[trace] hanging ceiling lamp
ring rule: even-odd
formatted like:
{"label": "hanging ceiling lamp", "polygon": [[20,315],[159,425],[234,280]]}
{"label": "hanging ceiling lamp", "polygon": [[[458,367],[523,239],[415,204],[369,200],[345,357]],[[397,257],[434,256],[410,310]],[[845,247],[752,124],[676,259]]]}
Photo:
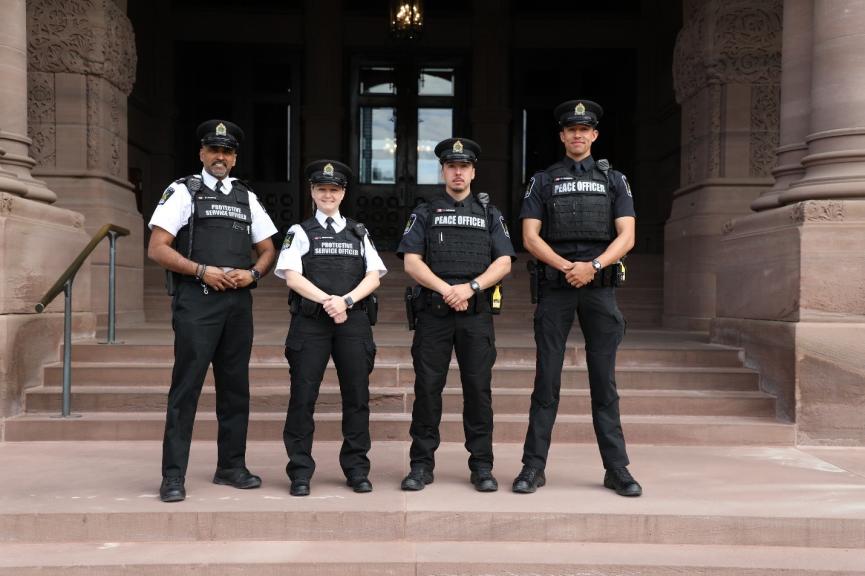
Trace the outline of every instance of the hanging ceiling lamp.
{"label": "hanging ceiling lamp", "polygon": [[390,0],[390,26],[393,37],[397,39],[413,40],[419,38],[423,27],[423,0]]}

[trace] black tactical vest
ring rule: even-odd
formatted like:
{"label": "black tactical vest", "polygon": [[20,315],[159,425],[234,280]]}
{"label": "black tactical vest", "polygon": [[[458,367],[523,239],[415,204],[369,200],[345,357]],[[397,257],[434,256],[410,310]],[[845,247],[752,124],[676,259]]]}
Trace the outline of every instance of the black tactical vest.
{"label": "black tactical vest", "polygon": [[590,172],[575,175],[563,161],[551,166],[545,171],[549,178],[550,195],[545,204],[546,218],[544,224],[542,237],[548,242],[577,241],[600,241],[607,242],[613,239],[612,220],[611,193],[607,176],[595,164]]}
{"label": "black tactical vest", "polygon": [[[184,182],[192,195],[193,210],[191,222],[178,231],[175,245],[177,250],[194,261],[208,265],[241,269],[248,269],[252,264],[251,256],[252,242],[251,230],[252,220],[248,190],[240,181],[233,181],[231,193],[226,194],[216,192],[206,187],[198,177],[187,177]],[[192,251],[188,254],[190,235],[192,239]]]}
{"label": "black tactical vest", "polygon": [[364,278],[366,271],[365,260],[362,249],[363,233],[357,232],[358,223],[346,218],[346,227],[336,234],[328,231],[313,217],[300,224],[308,236],[310,244],[309,251],[302,257],[303,275],[317,287],[328,294],[343,295],[354,289]]}
{"label": "black tactical vest", "polygon": [[475,278],[484,272],[491,263],[491,242],[487,219],[484,208],[469,196],[462,207],[454,207],[452,199],[435,198],[429,205],[429,220],[427,228],[427,245],[426,260],[429,267],[437,276],[450,283],[462,283]]}

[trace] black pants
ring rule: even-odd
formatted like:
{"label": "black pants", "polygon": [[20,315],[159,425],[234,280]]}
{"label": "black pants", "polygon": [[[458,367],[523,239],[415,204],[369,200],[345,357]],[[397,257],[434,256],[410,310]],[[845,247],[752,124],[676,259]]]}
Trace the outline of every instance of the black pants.
{"label": "black pants", "polygon": [[411,465],[422,465],[431,469],[435,466],[434,454],[440,443],[439,427],[442,414],[442,397],[452,353],[455,348],[460,373],[464,401],[463,412],[463,424],[466,448],[470,454],[468,464],[470,469],[491,468],[493,464],[492,438],[493,432],[493,416],[491,394],[491,372],[496,356],[495,342],[492,318],[489,312],[470,313],[449,311],[437,314],[429,309],[419,311],[412,349],[415,378],[414,390],[415,394],[410,431],[412,442],[410,450]]}
{"label": "black pants", "polygon": [[371,466],[367,455],[371,444],[369,428],[369,375],[373,368],[376,350],[368,317],[362,309],[348,312],[348,320],[338,325],[323,311],[316,318],[293,313],[284,353],[289,363],[291,380],[290,395],[283,435],[289,462],[285,470],[291,480],[311,478],[316,467],[311,453],[315,426],[313,414],[328,360],[332,355],[337,371],[342,402],[342,424],[343,442],[339,458],[341,467],[346,477],[367,475]]}
{"label": "black pants", "polygon": [[249,289],[229,290],[220,292],[210,289],[208,294],[204,294],[201,284],[183,281],[178,284],[172,304],[175,360],[168,400],[164,438],[162,472],[164,476],[185,476],[198,401],[209,364],[213,364],[216,394],[216,412],[218,423],[218,468],[244,468],[249,412],[249,365],[253,336],[252,299]]}
{"label": "black pants", "polygon": [[544,287],[534,318],[534,328],[537,351],[534,390],[531,398],[530,419],[524,447],[523,464],[540,469],[545,468],[560,397],[561,377],[566,342],[576,313],[586,342],[586,359],[589,376],[593,424],[604,467],[611,468],[627,466],[629,462],[620,420],[619,401],[615,379],[615,362],[616,350],[624,335],[625,322],[616,304],[615,288],[560,288]]}

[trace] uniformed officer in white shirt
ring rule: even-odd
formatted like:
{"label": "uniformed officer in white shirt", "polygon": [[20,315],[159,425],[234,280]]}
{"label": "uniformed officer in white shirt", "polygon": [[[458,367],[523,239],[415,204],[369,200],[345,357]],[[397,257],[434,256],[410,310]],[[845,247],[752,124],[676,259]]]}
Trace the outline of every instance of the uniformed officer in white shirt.
{"label": "uniformed officer in white shirt", "polygon": [[[185,500],[185,478],[197,404],[205,376],[211,361],[214,370],[218,427],[218,460],[213,482],[244,489],[260,487],[261,479],[247,470],[245,457],[249,410],[249,365],[253,336],[252,299],[250,290],[271,267],[276,255],[271,237],[277,230],[255,195],[244,182],[228,176],[237,159],[237,151],[244,132],[232,122],[212,119],[199,125],[201,173],[179,179],[166,189],[149,223],[152,232],[147,255],[170,273],[172,298],[172,323],[175,334],[175,360],[168,400],[163,448],[161,499],[167,503]],[[251,257],[254,248],[258,259],[253,264]]]}
{"label": "uniformed officer in white shirt", "polygon": [[291,482],[290,493],[294,496],[308,496],[315,463],[311,455],[314,426],[314,408],[328,360],[332,356],[337,370],[342,400],[342,429],[344,438],[339,459],[349,487],[359,494],[373,490],[369,477],[370,463],[367,455],[371,444],[369,428],[369,375],[373,368],[376,349],[371,328],[375,320],[375,298],[373,294],[386,270],[364,225],[343,216],[339,209],[344,198],[352,172],[345,164],[331,160],[320,160],[307,166],[305,172],[310,184],[310,192],[316,211],[313,217],[288,229],[274,274],[285,279],[291,291],[291,324],[286,340],[285,354],[289,364],[291,380],[290,396],[283,436],[289,460],[286,470]]}

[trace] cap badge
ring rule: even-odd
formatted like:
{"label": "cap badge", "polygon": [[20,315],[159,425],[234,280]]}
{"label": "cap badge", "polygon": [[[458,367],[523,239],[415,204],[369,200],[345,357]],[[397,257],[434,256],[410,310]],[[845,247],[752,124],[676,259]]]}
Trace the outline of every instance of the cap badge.
{"label": "cap badge", "polygon": [[576,105],[574,112],[577,115],[581,115],[585,114],[586,109],[582,102],[581,102]]}
{"label": "cap badge", "polygon": [[216,126],[215,131],[216,135],[221,136],[226,136],[227,132],[226,126],[222,123],[220,123]]}
{"label": "cap badge", "polygon": [[334,168],[332,164],[328,163],[323,169],[323,173],[327,176],[332,177],[334,174]]}
{"label": "cap badge", "polygon": [[453,152],[458,153],[462,153],[464,149],[464,147],[460,140],[457,140],[454,144],[452,150]]}

